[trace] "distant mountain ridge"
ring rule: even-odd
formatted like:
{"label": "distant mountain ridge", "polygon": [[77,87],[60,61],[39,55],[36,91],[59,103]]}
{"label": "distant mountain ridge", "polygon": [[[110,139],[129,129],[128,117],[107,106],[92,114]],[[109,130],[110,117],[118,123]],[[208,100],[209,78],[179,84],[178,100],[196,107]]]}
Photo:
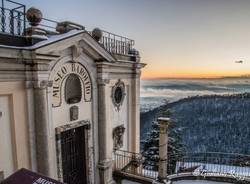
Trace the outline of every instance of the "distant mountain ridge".
{"label": "distant mountain ridge", "polygon": [[250,93],[241,93],[243,94],[221,95],[213,95],[195,96],[182,99],[141,114],[141,138],[142,140],[146,138],[146,134],[150,131],[151,124],[157,117],[160,113],[166,109],[170,109],[172,120],[176,123],[176,127],[182,130],[182,141],[187,152],[218,152],[235,153],[250,154]]}

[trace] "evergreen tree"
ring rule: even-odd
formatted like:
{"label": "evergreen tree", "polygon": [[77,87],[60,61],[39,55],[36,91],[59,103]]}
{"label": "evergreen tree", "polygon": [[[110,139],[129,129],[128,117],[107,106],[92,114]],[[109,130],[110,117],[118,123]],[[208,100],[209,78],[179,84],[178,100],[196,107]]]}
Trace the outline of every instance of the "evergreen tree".
{"label": "evergreen tree", "polygon": [[[151,131],[147,134],[147,138],[146,139],[143,143],[143,155],[145,158],[144,164],[146,169],[158,171],[159,157],[159,124],[156,120],[152,122],[152,127]],[[171,123],[168,129],[168,138],[169,136],[168,143],[168,173],[172,173],[174,170],[176,165],[176,161],[184,154],[184,147],[181,142],[181,137],[182,129],[177,127],[174,122],[171,122]],[[165,117],[170,117],[171,115],[169,109],[162,109],[158,114],[157,116],[160,117],[160,116]]]}
{"label": "evergreen tree", "polygon": [[152,122],[152,130],[148,134],[146,139],[144,143],[143,150],[143,155],[145,158],[144,165],[145,163],[145,169],[153,170],[157,171],[158,170],[159,154],[159,125],[157,121],[153,121],[155,122]]}

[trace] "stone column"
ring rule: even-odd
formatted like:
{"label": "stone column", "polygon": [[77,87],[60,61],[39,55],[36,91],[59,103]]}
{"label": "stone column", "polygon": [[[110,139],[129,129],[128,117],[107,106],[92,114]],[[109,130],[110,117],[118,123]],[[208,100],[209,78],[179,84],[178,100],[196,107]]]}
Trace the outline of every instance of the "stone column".
{"label": "stone column", "polygon": [[47,91],[48,81],[37,81],[34,85],[34,112],[35,128],[36,148],[37,171],[38,172],[44,175],[49,176],[50,176],[51,171],[49,166],[53,164],[49,162],[49,144],[50,146],[49,139],[49,123],[48,104]]}
{"label": "stone column", "polygon": [[170,119],[169,118],[165,118],[159,117],[158,120],[160,130],[159,139],[159,167],[158,171],[159,175],[158,178],[160,182],[164,182],[162,181],[165,180],[167,176],[167,157],[168,139],[168,127],[170,123]]}
{"label": "stone column", "polygon": [[28,124],[29,136],[29,146],[30,152],[31,170],[36,171],[37,169],[36,151],[36,136],[35,131],[34,114],[34,95],[33,90],[34,92],[33,83],[32,81],[26,81],[26,89],[27,101],[28,117],[28,121],[27,119]]}
{"label": "stone column", "polygon": [[100,184],[106,184],[113,183],[112,174],[112,164],[113,166],[112,157],[108,151],[108,147],[112,142],[113,141],[108,139],[108,134],[113,131],[109,129],[111,128],[109,127],[108,126],[108,107],[106,86],[109,82],[109,80],[105,79],[99,79],[98,82],[98,130],[99,150],[99,161],[98,165],[100,180]]}
{"label": "stone column", "polygon": [[138,153],[140,152],[140,72],[137,71],[137,73],[133,75],[132,82],[132,92],[131,97],[132,101],[132,105],[131,109],[132,113],[132,117],[133,119],[131,124],[132,130],[131,128],[132,133],[131,142],[132,146],[130,151]]}

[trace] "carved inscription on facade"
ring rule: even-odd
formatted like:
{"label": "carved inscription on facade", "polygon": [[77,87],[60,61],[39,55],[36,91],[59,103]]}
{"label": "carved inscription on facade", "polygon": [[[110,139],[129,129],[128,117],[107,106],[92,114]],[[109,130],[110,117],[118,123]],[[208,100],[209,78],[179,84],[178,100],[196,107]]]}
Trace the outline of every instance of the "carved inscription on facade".
{"label": "carved inscription on facade", "polygon": [[66,63],[56,72],[53,79],[52,94],[53,99],[52,103],[53,107],[57,107],[61,105],[62,98],[62,94],[63,94],[65,90],[64,89],[63,82],[69,75],[70,74],[76,74],[81,80],[83,92],[84,100],[88,102],[91,101],[92,95],[92,86],[90,77],[88,72],[83,65],[82,65],[78,63]]}

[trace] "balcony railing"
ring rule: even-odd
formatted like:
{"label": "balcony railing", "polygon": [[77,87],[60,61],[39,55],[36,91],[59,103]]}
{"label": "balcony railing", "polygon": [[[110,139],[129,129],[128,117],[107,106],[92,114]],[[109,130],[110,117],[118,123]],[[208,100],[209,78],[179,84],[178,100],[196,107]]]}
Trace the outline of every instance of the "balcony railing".
{"label": "balcony railing", "polygon": [[[22,35],[26,27],[25,14],[26,9],[25,5],[9,0],[2,0],[2,5],[0,8],[1,12],[0,13],[0,28],[1,32],[10,34],[15,35]],[[8,3],[9,3],[11,8],[5,8],[5,4]]]}
{"label": "balcony railing", "polygon": [[101,43],[105,49],[109,52],[113,54],[128,55],[130,50],[131,50],[135,43],[134,40],[132,40],[128,38],[118,35],[106,31],[102,31],[103,35],[100,41],[100,45]]}
{"label": "balcony railing", "polygon": [[155,164],[159,165],[157,164],[159,163],[151,163],[153,164],[147,163],[145,161],[145,156],[144,158],[141,154],[125,151],[118,150],[114,152],[114,160],[115,160],[114,164],[114,168],[113,168],[115,171],[122,172],[126,173],[143,177],[152,179],[156,179],[158,177],[158,173],[156,167],[155,169]]}
{"label": "balcony railing", "polygon": [[[21,36],[27,34],[25,33],[26,27],[26,25],[30,23],[26,20],[26,6],[22,4],[9,0],[2,0],[2,5],[0,8],[0,32],[8,34]],[[135,43],[134,40],[132,40],[123,36],[122,36],[105,31],[102,30],[102,37],[99,42],[106,50],[112,54],[127,55],[128,55],[130,50],[131,50]],[[50,19],[42,18],[42,22],[36,27],[40,28],[45,29],[47,33],[56,34],[60,34],[56,31],[56,27],[58,23],[59,22]]]}
{"label": "balcony railing", "polygon": [[[186,177],[188,174],[194,176],[207,176],[222,176],[235,179],[239,179],[243,180],[250,181],[250,155],[237,154],[219,153],[187,153],[183,155],[169,155],[167,161],[161,164],[167,164],[167,174],[169,179],[172,176],[182,176],[184,173]],[[115,158],[114,169],[116,171],[121,172],[152,179],[157,179],[158,175],[159,161],[154,161],[141,154],[124,151],[119,151],[114,152],[114,160]]]}

